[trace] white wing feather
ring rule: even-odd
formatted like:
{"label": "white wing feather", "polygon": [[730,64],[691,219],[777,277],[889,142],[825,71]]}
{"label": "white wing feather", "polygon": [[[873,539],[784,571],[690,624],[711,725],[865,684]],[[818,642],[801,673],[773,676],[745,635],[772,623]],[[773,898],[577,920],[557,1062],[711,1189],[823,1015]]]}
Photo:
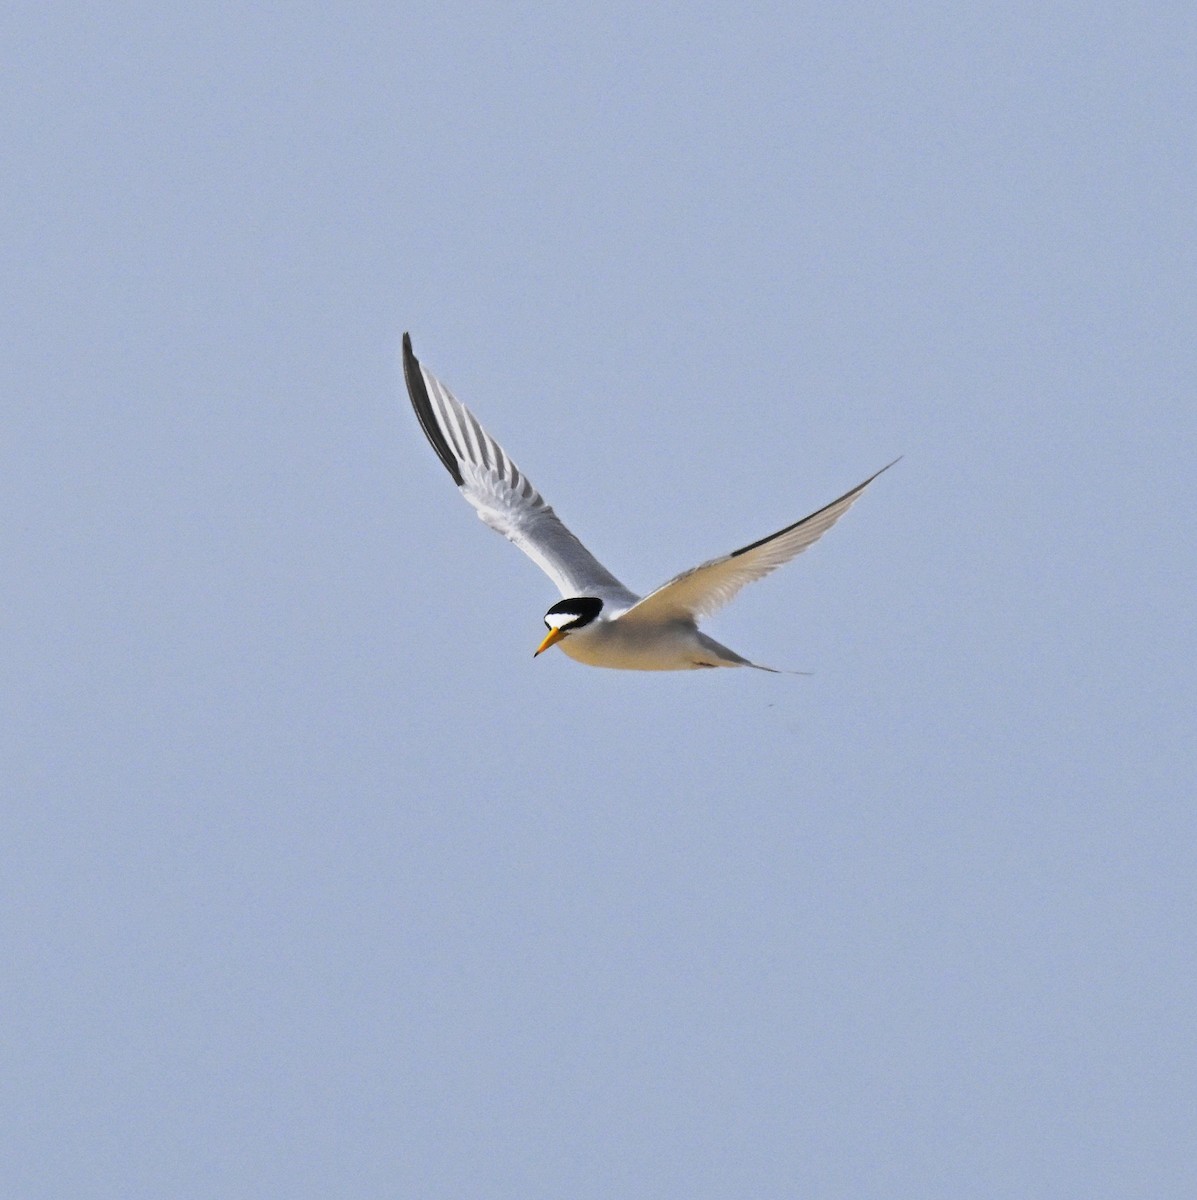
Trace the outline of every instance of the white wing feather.
{"label": "white wing feather", "polygon": [[568,529],[527,478],[466,407],[414,357],[409,334],[403,334],[404,373],[411,402],[426,436],[459,489],[484,522],[515,544],[547,574],[565,598],[594,595],[610,603],[629,604],[638,599],[598,561]]}
{"label": "white wing feather", "polygon": [[807,517],[765,538],[684,572],[652,592],[619,617],[621,623],[657,623],[675,620],[700,620],[722,608],[747,584],[761,578],[790,560],[815,542],[842,516],[868,485],[890,466],[892,462],[848,493]]}

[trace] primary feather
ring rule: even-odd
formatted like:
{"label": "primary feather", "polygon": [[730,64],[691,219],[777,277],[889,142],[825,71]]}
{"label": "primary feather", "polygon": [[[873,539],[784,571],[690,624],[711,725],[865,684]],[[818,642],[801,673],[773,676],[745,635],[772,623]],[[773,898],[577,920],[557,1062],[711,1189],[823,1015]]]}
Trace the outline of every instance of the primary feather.
{"label": "primary feather", "polygon": [[680,574],[632,606],[620,619],[626,622],[641,621],[656,623],[673,619],[700,620],[713,614],[725,605],[747,584],[763,577],[813,544],[841,517],[870,483],[891,466],[892,462],[847,493],[814,513],[775,533],[723,556],[711,560]]}
{"label": "primary feather", "polygon": [[515,544],[547,574],[564,597],[595,596],[626,606],[638,599],[592,555],[572,533],[526,477],[465,406],[415,358],[408,333],[403,334],[403,369],[411,401],[424,433],[467,501],[487,524]]}

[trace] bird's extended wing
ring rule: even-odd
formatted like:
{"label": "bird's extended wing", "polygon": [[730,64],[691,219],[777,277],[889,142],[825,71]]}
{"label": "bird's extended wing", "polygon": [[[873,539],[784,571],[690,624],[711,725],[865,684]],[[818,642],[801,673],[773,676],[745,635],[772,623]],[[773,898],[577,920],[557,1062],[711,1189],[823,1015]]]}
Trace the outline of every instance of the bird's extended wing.
{"label": "bird's extended wing", "polygon": [[649,594],[618,618],[624,624],[638,621],[699,620],[712,614],[730,601],[743,586],[766,575],[813,544],[836,522],[870,483],[891,466],[892,462],[849,492],[811,515],[765,538],[684,572]]}
{"label": "bird's extended wing", "polygon": [[409,396],[424,433],[461,492],[486,523],[514,543],[548,575],[564,597],[593,596],[628,603],[636,599],[570,532],[535,488],[465,406],[414,357],[409,334],[403,334],[403,366]]}

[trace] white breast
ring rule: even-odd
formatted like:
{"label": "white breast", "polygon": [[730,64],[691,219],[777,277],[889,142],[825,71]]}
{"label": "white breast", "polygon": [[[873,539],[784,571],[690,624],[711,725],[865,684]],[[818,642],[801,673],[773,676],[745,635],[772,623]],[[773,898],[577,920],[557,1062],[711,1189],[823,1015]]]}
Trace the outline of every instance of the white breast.
{"label": "white breast", "polygon": [[576,661],[593,666],[630,670],[681,670],[733,664],[721,661],[702,644],[693,625],[678,623],[645,626],[623,625],[616,621],[598,621],[564,638],[559,645],[562,651]]}

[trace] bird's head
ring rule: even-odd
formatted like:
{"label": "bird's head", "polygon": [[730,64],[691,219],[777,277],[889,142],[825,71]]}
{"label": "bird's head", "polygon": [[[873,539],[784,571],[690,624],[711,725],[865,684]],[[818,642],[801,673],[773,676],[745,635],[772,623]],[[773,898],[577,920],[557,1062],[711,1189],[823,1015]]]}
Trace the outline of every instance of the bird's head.
{"label": "bird's head", "polygon": [[603,607],[603,600],[592,597],[576,597],[559,601],[548,610],[544,618],[545,624],[549,631],[535,652],[534,657],[538,655],[574,632],[591,624],[599,615]]}

